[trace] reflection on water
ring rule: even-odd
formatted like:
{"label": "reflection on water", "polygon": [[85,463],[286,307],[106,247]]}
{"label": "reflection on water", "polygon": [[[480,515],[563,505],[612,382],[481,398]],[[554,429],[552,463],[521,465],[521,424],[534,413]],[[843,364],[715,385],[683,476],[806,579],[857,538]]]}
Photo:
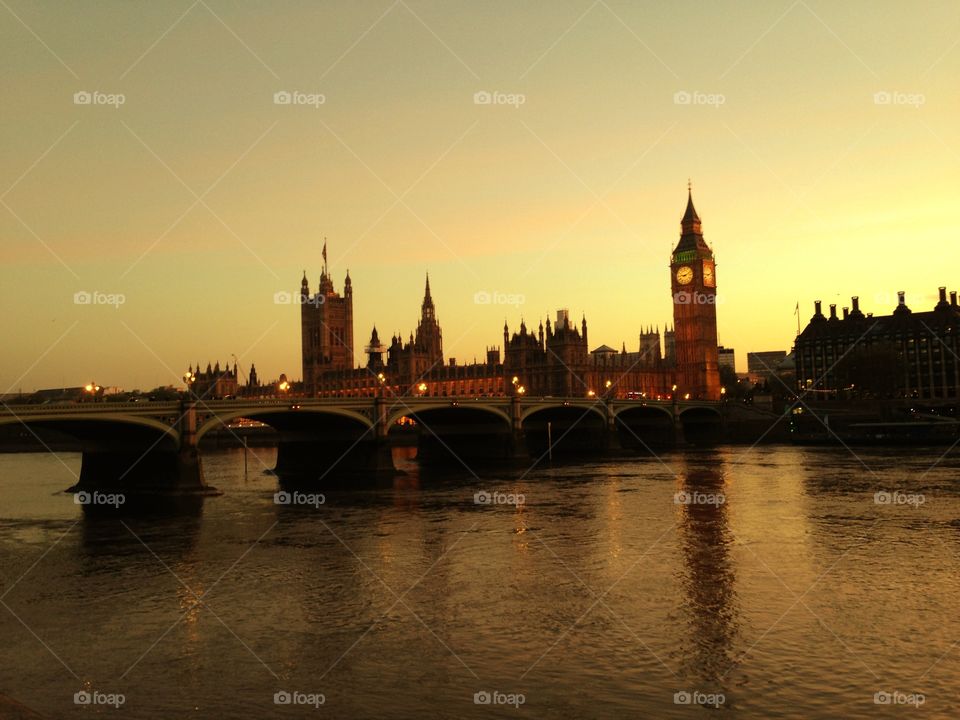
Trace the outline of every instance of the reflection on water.
{"label": "reflection on water", "polygon": [[694,648],[684,658],[684,671],[698,679],[702,687],[716,687],[733,667],[738,614],[734,563],[730,556],[732,537],[728,523],[726,498],[728,490],[725,481],[726,472],[721,454],[710,454],[683,460],[680,479],[680,530],[685,564],[684,607],[688,615],[689,637]]}
{"label": "reflection on water", "polygon": [[[873,717],[876,692],[924,693],[924,710],[941,717],[957,716],[960,622],[954,609],[960,589],[960,462],[954,453],[934,464],[944,449],[850,454],[823,448],[723,448],[710,451],[472,475],[466,471],[420,473],[412,458],[400,451],[395,461],[406,473],[371,489],[329,491],[317,505],[276,504],[273,450],[252,449],[245,476],[242,449],[211,453],[204,459],[208,480],[226,493],[185,512],[107,517],[86,514],[61,492],[80,461],[76,456],[0,455],[0,595],[0,690],[55,718],[72,717],[91,710],[72,703],[81,688],[125,694],[124,718],[209,717],[453,717],[685,717],[704,710],[674,703],[677,692],[721,693],[722,711],[738,717]],[[320,711],[273,704],[275,692],[322,693],[327,701]],[[475,693],[524,694],[521,709],[474,705]],[[910,506],[875,501],[880,491],[924,498]]]}

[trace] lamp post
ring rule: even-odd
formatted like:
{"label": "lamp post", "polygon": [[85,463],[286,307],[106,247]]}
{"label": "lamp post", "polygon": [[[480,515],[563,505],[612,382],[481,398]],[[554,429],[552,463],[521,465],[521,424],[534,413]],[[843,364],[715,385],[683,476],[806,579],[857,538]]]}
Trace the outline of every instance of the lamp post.
{"label": "lamp post", "polygon": [[425,382],[421,382],[417,387],[417,389],[421,397],[422,397],[426,394],[428,387],[426,383]]}
{"label": "lamp post", "polygon": [[185,392],[188,397],[192,397],[193,391],[193,386],[196,381],[196,374],[192,370],[188,370],[188,371],[184,373],[183,378],[186,389]]}
{"label": "lamp post", "polygon": [[84,386],[84,390],[87,394],[90,402],[95,402],[98,394],[101,389],[101,387],[94,382],[91,382]]}

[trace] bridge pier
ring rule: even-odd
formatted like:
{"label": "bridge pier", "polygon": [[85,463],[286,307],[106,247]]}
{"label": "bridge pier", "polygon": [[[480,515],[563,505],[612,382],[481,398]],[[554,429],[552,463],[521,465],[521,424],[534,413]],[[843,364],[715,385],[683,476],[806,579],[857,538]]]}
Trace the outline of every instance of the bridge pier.
{"label": "bridge pier", "polygon": [[87,441],[83,449],[79,481],[67,492],[107,492],[131,497],[139,495],[215,495],[221,493],[205,483],[201,457],[198,450],[196,429],[197,421],[195,403],[181,403],[176,425],[180,435],[179,447],[171,449],[162,440],[145,447],[104,447],[104,443]]}

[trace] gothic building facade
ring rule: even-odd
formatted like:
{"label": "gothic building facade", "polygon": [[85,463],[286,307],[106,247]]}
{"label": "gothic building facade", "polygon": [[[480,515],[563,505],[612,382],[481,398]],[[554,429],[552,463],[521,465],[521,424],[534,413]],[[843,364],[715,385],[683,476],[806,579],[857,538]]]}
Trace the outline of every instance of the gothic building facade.
{"label": "gothic building facade", "polygon": [[323,253],[323,266],[317,292],[311,295],[308,279],[304,271],[299,297],[301,312],[302,369],[304,387],[309,394],[313,394],[320,386],[322,378],[332,372],[341,372],[353,368],[353,296],[352,283],[348,270],[344,282],[343,296],[336,292],[327,264],[325,243]]}
{"label": "gothic building facade", "polygon": [[521,393],[536,396],[571,397],[628,397],[662,399],[677,396],[718,401],[720,394],[716,317],[716,269],[712,249],[705,243],[690,191],[679,240],[670,262],[674,314],[672,330],[648,327],[640,333],[637,350],[628,351],[625,342],[619,351],[606,345],[589,350],[586,317],[577,324],[561,309],[553,322],[547,317],[534,332],[522,321],[514,334],[504,323],[502,347],[488,347],[483,361],[464,364],[444,360],[441,330],[427,277],[419,322],[406,341],[396,332],[385,345],[375,326],[365,350],[366,362],[362,367],[352,367],[352,288],[348,273],[342,297],[336,294],[328,274],[324,250],[324,268],[318,293],[311,296],[305,275],[301,289],[304,392],[317,397],[369,396],[381,394],[404,396],[491,396]]}

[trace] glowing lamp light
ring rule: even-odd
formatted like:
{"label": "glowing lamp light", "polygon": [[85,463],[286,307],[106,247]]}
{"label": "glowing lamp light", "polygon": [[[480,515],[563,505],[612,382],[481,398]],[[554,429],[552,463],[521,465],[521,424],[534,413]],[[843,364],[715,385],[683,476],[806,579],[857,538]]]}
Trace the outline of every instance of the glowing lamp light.
{"label": "glowing lamp light", "polygon": [[521,385],[517,387],[517,393],[521,395],[525,394],[526,390],[524,386],[522,385]]}
{"label": "glowing lamp light", "polygon": [[684,397],[684,400],[688,400],[690,399],[690,395],[689,393],[685,393],[683,397]]}
{"label": "glowing lamp light", "polygon": [[422,393],[426,392],[427,388],[427,387],[426,383],[421,382],[418,386],[418,390]]}
{"label": "glowing lamp light", "polygon": [[589,390],[587,394],[588,397],[595,397],[596,394],[595,391],[591,390]]}
{"label": "glowing lamp light", "polygon": [[612,381],[608,380],[605,382],[605,386],[608,390],[612,385]]}

